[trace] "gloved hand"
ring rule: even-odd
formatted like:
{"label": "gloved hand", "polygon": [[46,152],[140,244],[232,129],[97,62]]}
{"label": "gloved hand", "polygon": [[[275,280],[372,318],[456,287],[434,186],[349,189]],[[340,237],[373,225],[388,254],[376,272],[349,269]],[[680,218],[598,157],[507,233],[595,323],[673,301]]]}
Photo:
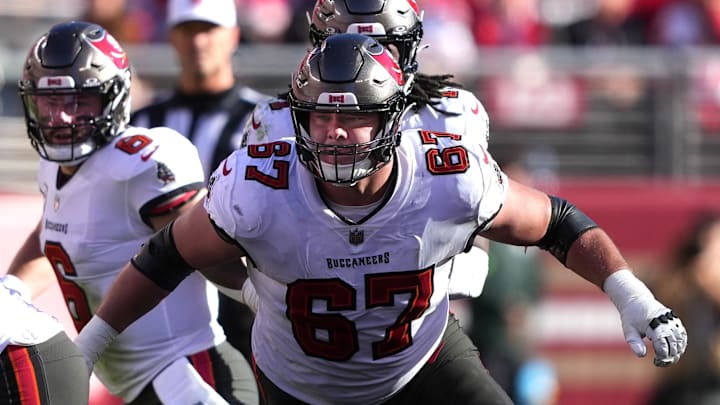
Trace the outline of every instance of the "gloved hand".
{"label": "gloved hand", "polygon": [[687,348],[687,333],[681,321],[672,311],[656,300],[648,288],[628,270],[624,269],[614,273],[604,281],[604,289],[620,313],[624,335],[627,342],[634,353],[639,357],[643,357],[648,353],[642,338],[648,337],[652,343],[655,352],[654,365],[660,367],[666,367],[678,361]]}

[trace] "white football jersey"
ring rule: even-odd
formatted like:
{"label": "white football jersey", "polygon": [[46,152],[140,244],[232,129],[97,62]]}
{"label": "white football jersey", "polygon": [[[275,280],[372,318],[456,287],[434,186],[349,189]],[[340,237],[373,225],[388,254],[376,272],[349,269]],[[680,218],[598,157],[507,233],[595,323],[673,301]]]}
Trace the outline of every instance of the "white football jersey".
{"label": "white football jersey", "polygon": [[9,345],[27,346],[39,344],[48,340],[63,330],[62,324],[50,314],[43,312],[31,304],[29,300],[19,291],[0,277],[0,353]]}
{"label": "white football jersey", "polygon": [[[438,99],[434,106],[425,105],[416,110],[411,107],[407,109],[401,123],[401,130],[415,128],[464,135],[479,143],[487,150],[489,138],[489,117],[483,105],[472,92],[463,89],[447,88],[443,92],[443,97]],[[278,99],[270,101],[258,103],[243,131],[243,145],[267,143],[282,138],[295,136],[288,102]],[[481,294],[488,272],[487,254],[474,247],[472,251],[445,264],[450,268],[450,294],[455,297],[476,297]]]}
{"label": "white football jersey", "polygon": [[397,152],[394,189],[371,216],[357,224],[336,214],[325,204],[317,191],[314,177],[297,161],[293,137],[262,145],[251,145],[229,156],[211,177],[209,195],[204,204],[215,224],[245,249],[253,265],[248,272],[260,298],[252,334],[253,353],[260,369],[283,390],[305,402],[316,404],[358,403],[369,404],[384,401],[410,381],[437,348],[445,329],[448,315],[448,269],[441,265],[466,248],[474,232],[487,224],[499,210],[506,196],[506,178],[478,141],[463,142],[462,136],[421,130],[404,130]]}
{"label": "white football jersey", "polygon": [[[40,190],[44,196],[44,210],[41,227],[40,242],[46,256],[54,267],[71,316],[78,331],[88,322],[119,272],[154,232],[147,218],[154,214],[163,213],[184,202],[204,184],[204,175],[195,147],[185,138],[173,130],[163,127],[150,129],[132,127],[90,156],[66,184],[57,187],[59,164],[41,160],[38,177]],[[157,373],[177,358],[199,352],[225,340],[225,336],[216,320],[217,309],[208,292],[208,283],[196,272],[182,282],[160,305],[131,325],[113,341],[97,362],[94,371],[111,392],[128,400],[135,398]]]}

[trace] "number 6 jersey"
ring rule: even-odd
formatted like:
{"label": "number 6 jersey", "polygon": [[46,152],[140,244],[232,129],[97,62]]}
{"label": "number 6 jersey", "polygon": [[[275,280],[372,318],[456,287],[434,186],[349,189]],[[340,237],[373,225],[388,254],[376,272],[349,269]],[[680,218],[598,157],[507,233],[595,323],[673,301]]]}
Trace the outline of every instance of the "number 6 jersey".
{"label": "number 6 jersey", "polygon": [[[167,213],[184,203],[203,187],[204,177],[196,150],[189,141],[169,128],[150,129],[131,127],[92,155],[67,182],[61,184],[58,164],[41,159],[38,177],[40,190],[44,196],[44,210],[41,224],[40,245],[55,271],[70,314],[78,331],[86,324],[121,269],[154,232],[147,218]],[[206,349],[225,339],[215,319],[214,309],[208,306],[207,283],[200,275],[194,274],[184,281],[166,300],[120,334],[98,361],[94,371],[112,393],[128,400],[134,398],[161,370],[175,359]]]}
{"label": "number 6 jersey", "polygon": [[414,129],[404,131],[396,155],[392,187],[378,208],[357,223],[333,212],[320,197],[313,177],[297,160],[293,138],[248,147],[231,155],[214,173],[205,206],[214,224],[243,247],[252,263],[249,274],[261,299],[252,332],[253,352],[259,368],[281,389],[307,403],[376,403],[387,399],[410,381],[437,348],[446,326],[448,310],[448,268],[441,265],[468,246],[475,231],[485,226],[499,210],[506,193],[507,179],[479,142],[463,142],[460,135]]}

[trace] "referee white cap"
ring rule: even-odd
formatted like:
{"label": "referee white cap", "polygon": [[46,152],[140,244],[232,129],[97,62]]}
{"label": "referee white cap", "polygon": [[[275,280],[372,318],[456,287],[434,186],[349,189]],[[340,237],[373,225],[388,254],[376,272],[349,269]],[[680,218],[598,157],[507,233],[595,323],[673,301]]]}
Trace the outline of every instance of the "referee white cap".
{"label": "referee white cap", "polygon": [[168,4],[167,15],[167,26],[171,28],[181,23],[192,21],[203,21],[225,27],[235,27],[237,24],[237,20],[235,0],[170,0]]}

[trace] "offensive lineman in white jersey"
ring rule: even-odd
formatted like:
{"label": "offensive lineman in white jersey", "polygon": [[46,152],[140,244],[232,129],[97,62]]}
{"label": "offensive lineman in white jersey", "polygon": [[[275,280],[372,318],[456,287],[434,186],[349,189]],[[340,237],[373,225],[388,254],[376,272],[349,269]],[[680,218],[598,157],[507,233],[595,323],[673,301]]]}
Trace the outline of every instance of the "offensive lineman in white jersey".
{"label": "offensive lineman in white jersey", "polygon": [[63,404],[87,404],[89,395],[88,373],[83,356],[64,331],[61,323],[51,315],[43,312],[30,303],[30,293],[25,284],[14,276],[7,275],[0,278],[0,376],[0,403],[24,405],[29,404],[40,405]]}
{"label": "offensive lineman in white jersey", "polygon": [[[73,21],[56,25],[34,43],[28,55],[19,85],[31,144],[41,157],[37,182],[44,198],[43,216],[12,261],[8,273],[23,279],[36,295],[56,277],[78,332],[86,325],[122,267],[139,247],[157,230],[201,199],[204,194],[204,175],[196,149],[187,139],[169,128],[128,127],[131,79],[127,56],[116,41],[102,27],[90,23]],[[195,403],[199,401],[218,403],[257,403],[257,393],[249,365],[239,353],[228,344],[216,319],[216,303],[208,299],[208,283],[202,276],[196,275],[186,279],[164,303],[146,315],[116,339],[93,369],[110,392],[121,397],[127,403],[156,403],[176,404],[179,398]],[[240,392],[236,386],[243,372],[250,381],[252,392]]]}
{"label": "offensive lineman in white jersey", "polygon": [[[418,65],[416,58],[422,36],[422,14],[414,1],[403,0],[357,1],[326,1],[318,0],[308,16],[310,27],[309,35],[312,45],[317,46],[328,36],[338,33],[357,33],[370,36],[391,50],[403,71],[409,103],[401,120],[401,130],[414,128],[472,136],[487,150],[489,137],[489,117],[484,107],[474,94],[449,81],[450,75],[430,76],[417,73]],[[481,294],[488,271],[488,244],[485,238],[477,238],[469,251],[456,257],[445,265],[450,268],[450,298],[476,297]],[[287,97],[282,97],[258,104],[245,127],[243,137],[243,145],[269,142],[284,137],[295,135]],[[240,300],[254,306],[254,300]],[[250,284],[242,288],[252,288]],[[252,290],[244,292],[252,294]]]}
{"label": "offensive lineman in white jersey", "polygon": [[[212,175],[204,207],[197,205],[156,234],[121,272],[99,309],[75,342],[91,364],[118,333],[159,302],[192,272],[244,256],[255,264],[249,274],[260,299],[251,339],[260,389],[266,404],[411,404],[424,403],[507,404],[511,401],[484,369],[473,346],[448,311],[448,275],[442,264],[468,247],[476,233],[504,243],[539,245],[587,280],[604,289],[618,309],[628,344],[639,357],[647,353],[642,337],[650,338],[658,367],[678,362],[687,345],[687,334],[680,321],[628,270],[628,264],[605,232],[571,203],[507,179],[481,144],[462,135],[416,129],[398,132],[399,122],[404,106],[403,78],[394,59],[375,39],[354,33],[331,36],[307,54],[293,78],[290,98],[296,137],[247,147],[230,155]],[[231,283],[242,274],[201,272],[220,283]]]}

